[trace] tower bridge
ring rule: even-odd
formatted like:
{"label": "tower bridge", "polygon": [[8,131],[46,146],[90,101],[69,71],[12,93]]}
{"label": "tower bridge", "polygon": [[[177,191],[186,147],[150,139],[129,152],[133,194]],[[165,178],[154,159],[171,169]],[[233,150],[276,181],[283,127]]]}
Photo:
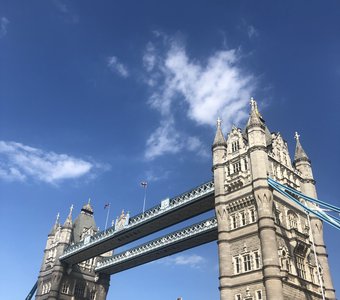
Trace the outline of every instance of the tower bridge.
{"label": "tower bridge", "polygon": [[[159,205],[129,219],[125,216],[113,227],[99,233],[93,218],[93,209],[89,203],[83,206],[78,217],[73,221],[72,209],[63,225],[57,220],[48,236],[37,284],[36,300],[55,299],[69,300],[73,299],[106,300],[111,275],[166,256],[216,240],[218,245],[220,300],[280,300],[299,299],[303,300],[336,299],[324,241],[322,220],[340,228],[340,222],[332,221],[318,208],[301,205],[299,198],[316,199],[316,190],[311,163],[301,144],[297,133],[294,160],[290,158],[287,143],[279,133],[270,132],[258,110],[256,101],[251,98],[251,110],[245,130],[233,126],[227,136],[222,133],[221,120],[217,121],[217,128],[212,147],[213,180],[176,197],[162,201]],[[198,223],[114,255],[112,250],[210,210],[215,210],[215,217]]]}

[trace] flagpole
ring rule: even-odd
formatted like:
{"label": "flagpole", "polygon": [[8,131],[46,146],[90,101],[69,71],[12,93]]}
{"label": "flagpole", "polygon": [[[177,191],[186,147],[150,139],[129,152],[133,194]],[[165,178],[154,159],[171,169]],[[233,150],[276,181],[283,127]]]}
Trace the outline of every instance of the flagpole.
{"label": "flagpole", "polygon": [[108,217],[109,217],[110,209],[110,204],[109,202],[107,216],[106,217],[105,230],[107,229]]}
{"label": "flagpole", "polygon": [[144,188],[144,194],[143,209],[143,216],[145,211],[146,197],[146,193],[147,185],[145,185]]}

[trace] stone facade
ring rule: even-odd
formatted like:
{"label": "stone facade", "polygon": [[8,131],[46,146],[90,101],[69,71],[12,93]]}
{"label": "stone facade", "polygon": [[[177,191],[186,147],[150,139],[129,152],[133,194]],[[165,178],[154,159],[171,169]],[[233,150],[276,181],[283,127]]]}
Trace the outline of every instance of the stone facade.
{"label": "stone facade", "polygon": [[[216,213],[218,221],[218,235],[220,295],[220,300],[257,300],[268,299],[272,300],[301,299],[322,299],[319,277],[321,277],[325,299],[336,299],[328,264],[326,249],[323,239],[322,221],[312,216],[309,221],[306,213],[299,207],[271,189],[267,182],[268,176],[279,182],[290,186],[311,197],[316,197],[316,193],[311,164],[299,141],[300,136],[296,135],[297,144],[293,164],[290,157],[287,144],[279,133],[270,133],[258,110],[256,102],[252,99],[249,120],[244,131],[233,126],[226,139],[222,132],[220,119],[218,120],[216,136],[212,147]],[[317,263],[312,245],[312,238],[315,242]]]}
{"label": "stone facade", "polygon": [[111,255],[111,252],[103,255],[99,257],[95,257],[73,266],[69,266],[65,265],[59,261],[59,257],[63,254],[65,248],[73,243],[79,242],[94,234],[98,231],[93,216],[93,210],[90,203],[84,205],[79,215],[73,223],[72,218],[72,206],[66,221],[62,226],[59,222],[59,215],[48,237],[43,260],[39,275],[37,291],[35,299],[40,300],[50,299],[59,300],[105,300],[108,292],[110,276],[95,274],[94,268],[98,260],[106,256]]}

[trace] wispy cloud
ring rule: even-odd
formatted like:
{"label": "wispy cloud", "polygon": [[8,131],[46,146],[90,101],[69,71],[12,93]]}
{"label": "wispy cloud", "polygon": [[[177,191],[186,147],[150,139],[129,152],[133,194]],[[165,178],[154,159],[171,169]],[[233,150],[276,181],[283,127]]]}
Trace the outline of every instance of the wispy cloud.
{"label": "wispy cloud", "polygon": [[167,257],[156,262],[163,264],[170,266],[187,266],[193,268],[199,268],[204,264],[206,260],[201,256],[194,254],[190,255],[179,255],[172,257]]}
{"label": "wispy cloud", "polygon": [[72,23],[74,24],[79,23],[79,16],[75,13],[74,13],[70,7],[71,6],[67,4],[65,0],[52,0],[52,2],[58,11],[61,15],[64,21],[68,23]]}
{"label": "wispy cloud", "polygon": [[146,171],[145,173],[145,177],[148,183],[149,182],[154,182],[162,180],[168,179],[171,172],[170,170],[165,170],[161,167],[157,165],[155,166],[153,166],[153,168]]}
{"label": "wispy cloud", "polygon": [[[181,150],[196,151],[203,145],[198,137],[192,137],[176,127],[176,117],[180,115],[191,121],[197,126],[205,125],[214,126],[218,115],[223,118],[225,127],[229,128],[233,123],[237,123],[246,118],[248,112],[247,105],[256,85],[255,77],[241,67],[241,54],[236,49],[221,50],[215,52],[204,60],[193,59],[187,54],[185,46],[177,40],[162,36],[163,46],[157,47],[152,42],[148,43],[143,57],[143,62],[147,75],[146,82],[150,89],[149,105],[160,113],[161,119],[159,127],[152,133],[147,141],[145,156],[150,159],[169,153],[177,153]],[[201,154],[208,151],[200,151]]]}
{"label": "wispy cloud", "polygon": [[4,37],[7,33],[7,29],[9,22],[9,20],[5,17],[1,17],[0,20],[0,38]]}
{"label": "wispy cloud", "polygon": [[250,25],[249,27],[248,25],[247,32],[250,39],[257,37],[259,35],[258,31],[254,26]]}
{"label": "wispy cloud", "polygon": [[50,152],[35,148],[15,142],[0,141],[0,156],[1,160],[0,167],[0,179],[11,181],[24,181],[31,178],[32,179],[49,183],[55,184],[67,179],[72,179],[81,177],[87,175],[94,175],[98,170],[107,168],[106,166],[70,156],[66,154],[58,154],[54,152]]}
{"label": "wispy cloud", "polygon": [[112,57],[108,57],[107,62],[108,62],[107,64],[111,71],[115,72],[116,73],[122,77],[126,78],[130,75],[129,74],[127,67],[125,65],[118,61],[118,58],[115,56],[110,56]]}

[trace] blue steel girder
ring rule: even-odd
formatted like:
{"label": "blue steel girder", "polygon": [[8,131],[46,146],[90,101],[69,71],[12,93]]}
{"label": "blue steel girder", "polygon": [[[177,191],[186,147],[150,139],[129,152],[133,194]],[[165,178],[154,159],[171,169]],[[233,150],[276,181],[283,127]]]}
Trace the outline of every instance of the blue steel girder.
{"label": "blue steel girder", "polygon": [[99,255],[117,248],[153,233],[183,221],[208,211],[214,209],[214,183],[210,181],[176,197],[170,199],[168,207],[163,207],[159,204],[143,213],[130,218],[128,225],[124,229],[116,230],[112,227],[98,233],[91,237],[85,244],[84,240],[79,243],[72,245],[67,248],[62,256],[60,256],[60,260],[69,264],[75,264],[88,259]]}
{"label": "blue steel girder", "polygon": [[123,252],[112,256],[101,261],[99,261],[95,270],[97,273],[113,274],[165,257],[215,240],[217,240],[218,235],[217,226],[217,218],[211,218],[169,234]]}

